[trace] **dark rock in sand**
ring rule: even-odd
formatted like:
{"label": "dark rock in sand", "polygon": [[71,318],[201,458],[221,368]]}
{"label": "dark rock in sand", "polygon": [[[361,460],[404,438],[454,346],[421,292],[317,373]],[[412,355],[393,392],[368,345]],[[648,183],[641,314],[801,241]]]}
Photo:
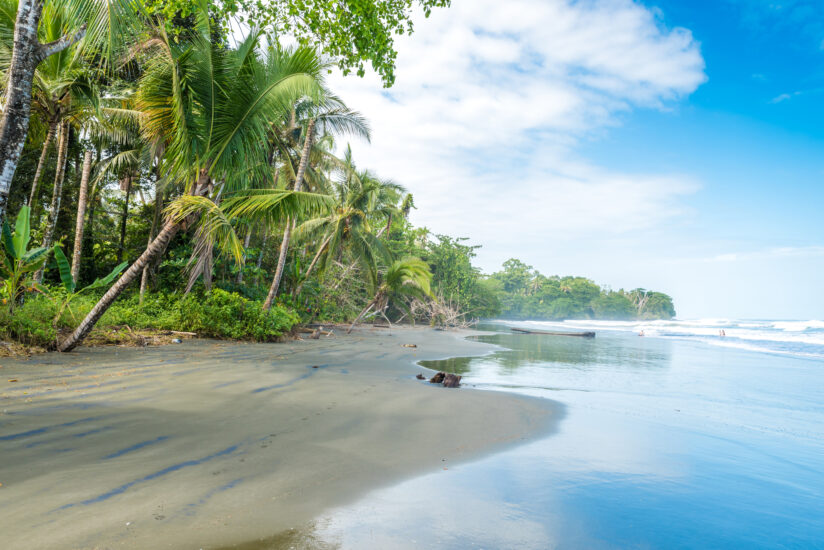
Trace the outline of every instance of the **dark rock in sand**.
{"label": "dark rock in sand", "polygon": [[460,375],[450,374],[452,373],[446,375],[443,381],[443,386],[449,388],[456,388],[460,386],[460,382],[462,377]]}
{"label": "dark rock in sand", "polygon": [[419,373],[419,374],[416,375],[416,378],[419,380],[424,380],[425,378],[425,376],[424,375]]}
{"label": "dark rock in sand", "polygon": [[435,384],[439,384],[443,382],[445,377],[446,377],[446,373],[442,372],[438,372],[437,374],[432,377],[429,381],[431,383]]}

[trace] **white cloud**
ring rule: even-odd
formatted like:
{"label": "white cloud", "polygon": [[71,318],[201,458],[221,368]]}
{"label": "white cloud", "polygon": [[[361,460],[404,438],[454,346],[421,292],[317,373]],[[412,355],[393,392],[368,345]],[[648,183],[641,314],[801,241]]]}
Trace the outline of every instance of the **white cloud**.
{"label": "white cloud", "polygon": [[413,219],[437,232],[470,237],[492,255],[517,246],[526,251],[553,231],[572,236],[602,231],[627,232],[652,227],[684,212],[679,198],[698,189],[696,182],[675,174],[619,174],[576,157],[575,148],[581,137],[596,135],[618,122],[621,114],[636,108],[662,108],[695,90],[706,79],[700,48],[686,28],[665,29],[657,13],[629,0],[509,0],[454,0],[451,9],[434,11],[430,19],[416,22],[416,34],[398,41],[397,81],[393,89],[383,90],[374,74],[362,79],[333,75],[330,84],[351,106],[369,117],[374,130],[372,144],[353,144],[358,163],[409,187],[419,207]]}
{"label": "white cloud", "polygon": [[746,252],[740,252],[719,254],[708,258],[704,258],[699,261],[705,262],[730,262],[753,261],[772,260],[784,258],[805,257],[815,257],[824,256],[824,246],[806,246],[804,247],[778,247]]}

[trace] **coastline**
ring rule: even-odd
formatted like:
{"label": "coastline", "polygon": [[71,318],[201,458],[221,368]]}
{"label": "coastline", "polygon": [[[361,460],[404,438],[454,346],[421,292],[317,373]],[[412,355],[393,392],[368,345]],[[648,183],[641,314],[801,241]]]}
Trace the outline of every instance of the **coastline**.
{"label": "coastline", "polygon": [[0,426],[0,528],[11,547],[44,548],[214,548],[267,538],[310,521],[326,509],[350,502],[368,492],[426,472],[449,474],[450,467],[552,432],[561,416],[561,405],[547,400],[466,388],[452,390],[415,380],[420,360],[483,354],[490,346],[464,339],[473,331],[441,332],[427,328],[361,329],[347,335],[274,344],[241,344],[217,341],[187,341],[172,348],[86,348],[69,355],[45,354],[23,361],[3,361]]}

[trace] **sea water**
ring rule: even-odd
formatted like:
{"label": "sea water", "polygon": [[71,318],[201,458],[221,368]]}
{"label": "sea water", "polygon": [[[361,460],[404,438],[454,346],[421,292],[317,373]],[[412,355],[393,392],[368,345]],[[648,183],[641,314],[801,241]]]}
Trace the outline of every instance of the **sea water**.
{"label": "sea water", "polygon": [[[564,410],[557,434],[468,464],[453,466],[367,495],[359,502],[329,512],[298,538],[310,547],[336,548],[691,549],[824,549],[824,321],[712,320],[619,323],[615,322],[499,322],[481,327],[491,331],[477,339],[500,347],[486,356],[423,363],[430,368],[463,374],[465,384],[488,390],[517,392],[561,402]],[[596,330],[596,339],[511,333],[510,326],[557,331]]]}

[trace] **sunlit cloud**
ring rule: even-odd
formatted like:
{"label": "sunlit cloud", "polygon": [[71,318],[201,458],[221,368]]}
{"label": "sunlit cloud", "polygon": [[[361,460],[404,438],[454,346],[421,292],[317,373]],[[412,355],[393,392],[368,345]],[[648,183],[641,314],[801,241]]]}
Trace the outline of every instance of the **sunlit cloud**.
{"label": "sunlit cloud", "polygon": [[519,247],[528,251],[528,241],[558,230],[569,236],[605,231],[628,232],[653,227],[687,211],[680,200],[700,188],[700,183],[680,174],[625,174],[594,164],[575,152],[582,139],[595,139],[635,109],[670,109],[706,80],[700,47],[686,28],[666,28],[657,12],[629,0],[574,2],[563,0],[515,0],[504,3],[488,0],[455,0],[450,9],[433,12],[431,19],[418,21],[415,34],[398,42],[397,84],[385,91],[374,74],[362,79],[333,75],[330,82],[350,106],[368,116],[374,128],[372,144],[353,143],[358,163],[407,186],[415,195],[419,208],[412,219],[436,232],[467,236],[484,245],[483,252],[499,256],[504,248]]}

